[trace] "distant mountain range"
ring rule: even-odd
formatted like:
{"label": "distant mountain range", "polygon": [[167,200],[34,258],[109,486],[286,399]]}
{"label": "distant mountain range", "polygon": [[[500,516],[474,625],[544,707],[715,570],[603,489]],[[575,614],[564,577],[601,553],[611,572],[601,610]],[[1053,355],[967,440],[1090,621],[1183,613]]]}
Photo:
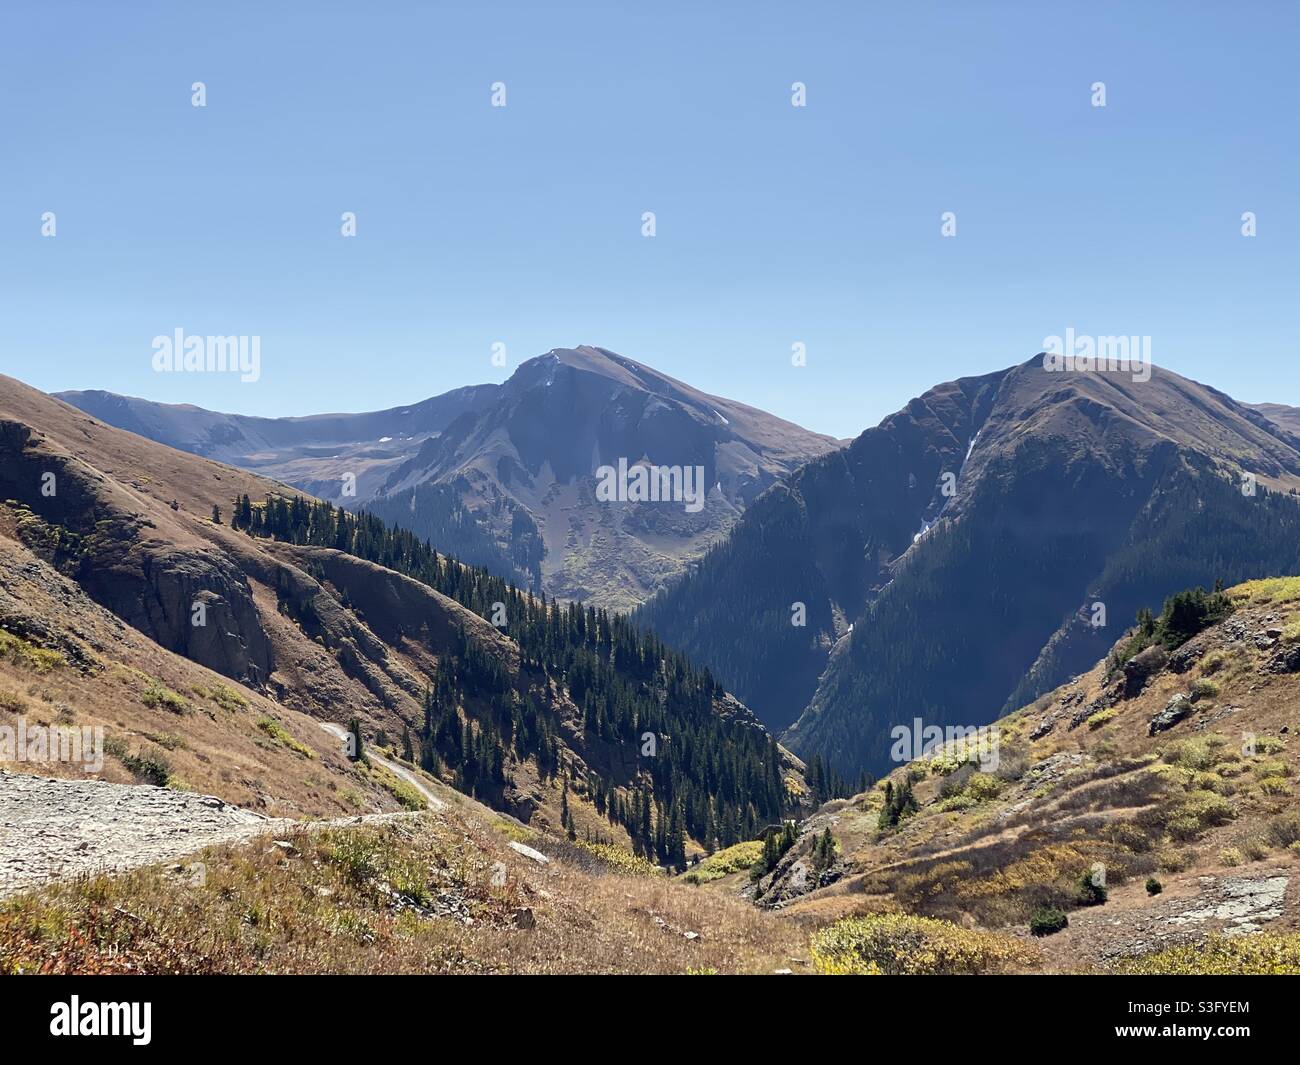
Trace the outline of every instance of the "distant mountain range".
{"label": "distant mountain range", "polygon": [[[369,413],[274,419],[230,415],[93,391],[60,393],[59,398],[112,425],[192,453],[256,471],[343,506],[366,509],[405,527],[469,563],[484,565],[520,584],[556,596],[627,610],[645,600],[718,540],[757,495],[805,462],[839,447],[839,442],[739,403],[704,393],[604,348],[584,347],[553,351],[523,363],[505,383],[462,388],[407,407]],[[691,514],[679,503],[596,502],[596,471],[619,462],[702,468],[707,497],[703,509]]]}
{"label": "distant mountain range", "polygon": [[840,450],[812,462],[759,500],[690,574],[642,608],[638,618],[714,672],[799,754],[820,755],[844,771],[887,769],[888,732],[900,722],[978,725],[1030,700],[1097,661],[1141,605],[1159,607],[1163,597],[1189,585],[1243,579],[1300,569],[1300,443],[1273,410],[1262,412],[1159,367],[1147,383],[1120,372],[1051,372],[1040,356],[1007,370],[939,385]]}
{"label": "distant mountain range", "polygon": [[[1278,404],[1248,405],[1158,367],[1147,382],[1121,372],[1052,371],[1039,356],[1012,368],[938,385],[845,446],[744,405],[706,394],[602,348],[558,349],[526,362],[504,384],[471,387],[388,412],[261,420],[87,392],[61,397],[95,416],[153,439],[277,477],[321,498],[369,511],[468,561],[552,596],[639,611],[636,619],[713,673],[793,749],[845,773],[884,770],[890,728],[903,720],[976,726],[1031,700],[1093,664],[1137,610],[1189,585],[1300,571],[1299,410]],[[678,502],[597,501],[597,470],[620,462],[702,468],[706,503],[696,514]],[[356,477],[356,496],[341,491],[348,474]]]}

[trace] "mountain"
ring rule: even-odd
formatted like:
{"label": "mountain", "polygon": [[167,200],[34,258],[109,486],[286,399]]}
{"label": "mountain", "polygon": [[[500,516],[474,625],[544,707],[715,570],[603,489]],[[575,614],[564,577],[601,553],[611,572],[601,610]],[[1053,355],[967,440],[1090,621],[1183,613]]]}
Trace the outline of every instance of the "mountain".
{"label": "mountain", "polygon": [[[110,423],[160,442],[273,476],[337,505],[365,508],[461,557],[552,596],[623,610],[637,605],[723,537],[736,518],[760,493],[806,461],[836,449],[839,443],[742,404],[709,395],[605,349],[585,347],[553,351],[523,363],[506,383],[458,390],[411,407],[365,414],[286,419],[247,418],[93,392],[64,393],[60,398]],[[639,504],[596,500],[597,472],[602,467],[620,463],[702,469],[704,495],[698,510],[673,501]],[[355,476],[355,495],[344,494],[347,474]]]}
{"label": "mountain", "polygon": [[1247,404],[1252,409],[1266,417],[1272,422],[1293,435],[1300,435],[1300,408],[1275,403]]}
{"label": "mountain", "polygon": [[[492,401],[500,386],[489,384],[458,389],[410,406],[359,414],[332,414],[302,417],[268,418],[219,413],[188,404],[165,404],[97,390],[62,392],[56,397],[108,424],[180,450],[252,470],[338,504],[369,499],[392,470],[403,463],[411,450],[467,412],[480,409]],[[348,476],[355,478],[355,495],[343,495]]]}
{"label": "mountain", "polygon": [[[813,461],[754,503],[724,543],[711,550],[691,574],[643,607],[638,619],[713,671],[798,753],[823,756],[844,774],[887,768],[890,729],[901,722],[977,725],[1052,688],[1096,660],[1109,643],[1110,624],[1188,584],[1232,581],[1300,568],[1300,510],[1291,497],[1300,483],[1300,439],[1222,393],[1157,367],[1146,382],[1120,372],[1054,372],[1038,357],[1008,370],[940,385],[835,453]],[[1254,475],[1254,495],[1243,493],[1244,473]]]}
{"label": "mountain", "polygon": [[[0,380],[0,673],[14,689],[3,701],[4,714],[38,714],[106,728],[112,779],[146,779],[188,791],[197,786],[230,802],[316,813],[425,805],[421,794],[450,785],[541,830],[581,826],[594,838],[680,865],[689,850],[744,838],[790,809],[801,768],[712,677],[607,611],[544,602],[449,557],[371,515],[355,516],[262,477],[172,449],[115,428],[7,377]],[[342,732],[352,721],[375,758],[350,765],[335,740],[322,756],[323,725]]]}

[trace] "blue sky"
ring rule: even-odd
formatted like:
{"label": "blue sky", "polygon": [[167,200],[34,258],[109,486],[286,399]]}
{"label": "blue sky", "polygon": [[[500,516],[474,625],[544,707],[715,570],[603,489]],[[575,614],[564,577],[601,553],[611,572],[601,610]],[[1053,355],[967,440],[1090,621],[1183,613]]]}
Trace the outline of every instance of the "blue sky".
{"label": "blue sky", "polygon": [[[43,389],[96,388],[265,416],[379,408],[506,375],[522,360],[560,345],[602,344],[694,384],[838,436],[855,435],[936,382],[1018,363],[1071,325],[1078,333],[1151,335],[1154,361],[1250,401],[1300,402],[1300,145],[1299,6],[1289,3],[653,3],[146,4],[10,0],[0,25],[0,369]],[[181,326],[187,333],[260,335],[263,373],[259,382],[151,371],[151,339]],[[357,212],[358,236],[339,236],[342,212]],[[1256,212],[1258,237],[1241,236],[1241,212]],[[943,211],[957,213],[957,236],[939,236]],[[807,83],[807,107],[790,106],[792,82]],[[490,85],[506,83],[507,107],[490,107]],[[641,212],[656,212],[657,236],[641,237]],[[207,84],[207,107],[190,106],[192,82]],[[57,237],[40,236],[44,211],[57,214]],[[792,343],[807,345],[808,366],[790,366]],[[1107,107],[1090,106],[1093,82],[1106,83]],[[508,368],[490,365],[496,341],[507,345]]]}

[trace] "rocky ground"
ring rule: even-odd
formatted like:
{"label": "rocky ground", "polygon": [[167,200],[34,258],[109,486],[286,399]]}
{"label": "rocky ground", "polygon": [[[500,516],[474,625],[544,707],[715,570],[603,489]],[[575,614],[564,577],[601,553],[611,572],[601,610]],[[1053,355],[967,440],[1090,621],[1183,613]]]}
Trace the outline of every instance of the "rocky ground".
{"label": "rocky ground", "polygon": [[295,824],[290,820],[268,818],[209,796],[179,792],[160,787],[55,779],[0,771],[0,896],[11,895],[53,879],[123,869],[176,859],[210,845],[244,839]]}
{"label": "rocky ground", "polygon": [[[246,841],[266,834],[301,829],[304,823],[284,818],[270,818],[216,798],[146,785],[121,785],[92,780],[61,780],[0,770],[0,899],[48,882],[103,872],[114,872],[183,858],[209,846]],[[401,813],[316,822],[312,825],[348,825],[408,816]],[[201,875],[201,869],[191,869],[190,875]]]}
{"label": "rocky ground", "polygon": [[1210,936],[1236,937],[1262,931],[1286,931],[1296,927],[1295,862],[1281,861],[1253,870],[1219,870],[1213,873],[1190,873],[1167,879],[1165,893],[1150,898],[1138,883],[1113,891],[1106,905],[1072,911],[1067,929],[1041,942],[1048,955],[1047,972],[1103,970],[1118,962],[1175,946],[1204,944]]}

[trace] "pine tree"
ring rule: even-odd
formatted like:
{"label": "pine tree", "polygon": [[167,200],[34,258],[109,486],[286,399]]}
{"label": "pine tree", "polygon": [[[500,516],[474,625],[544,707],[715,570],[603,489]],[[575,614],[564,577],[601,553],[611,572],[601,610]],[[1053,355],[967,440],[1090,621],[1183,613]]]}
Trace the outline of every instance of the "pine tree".
{"label": "pine tree", "polygon": [[568,800],[568,784],[566,780],[563,786],[561,805],[561,827],[567,831],[568,838],[572,841],[576,835],[573,823]]}

